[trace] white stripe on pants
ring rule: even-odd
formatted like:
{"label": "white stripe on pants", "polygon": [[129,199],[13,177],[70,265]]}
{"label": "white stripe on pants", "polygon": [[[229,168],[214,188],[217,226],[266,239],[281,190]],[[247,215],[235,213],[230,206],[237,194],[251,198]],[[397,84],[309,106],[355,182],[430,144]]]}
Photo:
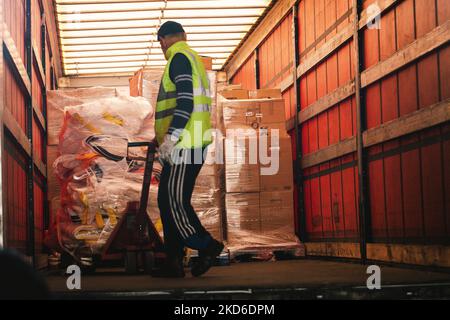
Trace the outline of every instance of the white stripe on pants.
{"label": "white stripe on pants", "polygon": [[169,180],[168,187],[171,212],[176,225],[183,239],[187,239],[195,233],[194,227],[190,223],[186,211],[183,207],[183,199],[182,195],[183,191],[183,187],[186,164],[184,160],[181,164],[171,166],[171,170]]}

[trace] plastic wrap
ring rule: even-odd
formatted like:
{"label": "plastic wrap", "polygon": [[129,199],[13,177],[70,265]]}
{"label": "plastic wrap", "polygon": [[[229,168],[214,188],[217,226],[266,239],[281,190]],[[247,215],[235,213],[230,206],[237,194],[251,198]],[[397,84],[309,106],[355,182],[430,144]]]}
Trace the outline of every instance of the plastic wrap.
{"label": "plastic wrap", "polygon": [[226,193],[226,200],[227,222],[227,235],[228,247],[232,255],[238,254],[238,252],[248,250],[280,250],[297,247],[299,243],[295,234],[292,197],[292,192],[267,192],[257,193]]}
{"label": "plastic wrap", "polygon": [[284,99],[273,99],[229,100],[221,98],[220,102],[222,106],[224,125],[226,129],[251,128],[256,129],[261,128],[278,129],[283,132],[286,132],[285,118],[285,114],[279,110],[284,110]]}
{"label": "plastic wrap", "polygon": [[146,99],[133,97],[119,96],[119,97],[99,99],[95,101],[76,106],[70,106],[65,108],[64,124],[61,131],[59,139],[59,150],[60,154],[79,154],[86,150],[86,146],[84,146],[84,140],[90,136],[95,135],[104,135],[125,138],[129,140],[140,141],[151,141],[155,136],[153,114],[153,109]]}
{"label": "plastic wrap", "polygon": [[115,97],[118,95],[115,88],[93,87],[92,88],[88,88],[65,90],[53,90],[47,92],[47,108],[48,128],[47,126],[48,134],[48,145],[58,145],[61,128],[64,123],[64,107],[75,106],[105,98],[111,97]]}
{"label": "plastic wrap", "polygon": [[[60,133],[59,156],[53,164],[54,173],[58,176],[61,186],[61,206],[57,214],[57,228],[60,245],[66,250],[74,255],[99,253],[108,239],[115,226],[123,214],[128,202],[139,201],[142,189],[144,161],[126,161],[128,141],[149,141],[154,138],[153,119],[154,111],[148,101],[142,98],[120,97],[100,98],[95,101],[65,108],[64,124]],[[118,158],[113,160],[102,155],[89,142],[93,135],[97,137],[95,146],[103,148]],[[146,150],[137,150],[137,156]],[[152,185],[151,190],[157,189]]]}
{"label": "plastic wrap", "polygon": [[[273,100],[260,100],[236,101],[225,106],[224,112],[228,127],[239,129],[241,131],[228,131],[225,141],[226,213],[228,246],[232,256],[245,252],[257,254],[290,249],[300,247],[295,234],[294,217],[292,160],[291,139],[283,130],[277,134],[262,129],[254,130],[248,127],[259,128],[250,124],[253,120],[260,124],[263,118],[251,116],[268,109],[273,113]],[[243,109],[238,108],[243,103]],[[247,111],[245,115],[242,110]]]}
{"label": "plastic wrap", "polygon": [[[215,167],[216,175],[209,175],[200,173],[196,181],[196,185],[192,197],[192,204],[202,224],[211,234],[216,240],[223,240],[222,221],[224,207],[223,203],[224,199],[223,187],[220,180],[220,168]],[[211,170],[210,165],[205,164],[203,169],[207,172]]]}

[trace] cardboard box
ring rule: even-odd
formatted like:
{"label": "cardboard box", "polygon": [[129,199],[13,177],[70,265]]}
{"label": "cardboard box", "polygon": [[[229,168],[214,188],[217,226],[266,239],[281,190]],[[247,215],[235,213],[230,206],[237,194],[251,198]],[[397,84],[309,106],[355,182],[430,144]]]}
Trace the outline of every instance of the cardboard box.
{"label": "cardboard box", "polygon": [[[288,191],[293,189],[293,174],[292,157],[291,138],[286,134],[272,141],[272,136],[267,136],[264,144],[261,140],[264,135],[246,137],[245,135],[230,136],[225,139],[225,170],[226,192],[247,192],[270,191]],[[250,154],[254,155],[254,159],[250,159]],[[266,150],[261,150],[262,147]]]}
{"label": "cardboard box", "polygon": [[[226,192],[259,192],[260,188],[260,167],[257,160],[257,142],[258,140],[256,136],[249,137],[241,136],[235,136],[225,138],[225,178]],[[256,156],[255,161],[250,162],[250,154]]]}
{"label": "cardboard box", "polygon": [[143,68],[136,72],[134,76],[130,80],[130,96],[141,96],[149,100],[152,106],[152,107],[156,109],[157,100],[159,92],[161,82],[164,71],[163,69]]}
{"label": "cardboard box", "polygon": [[225,156],[225,164],[258,164],[258,137],[255,133],[253,136],[251,131],[249,135],[248,135],[243,132],[235,135],[230,135],[226,137],[224,142]]}
{"label": "cardboard box", "polygon": [[261,228],[260,205],[260,197],[259,193],[228,193],[226,196],[227,224],[227,226],[229,237],[237,236],[240,232],[244,231],[260,232]]}
{"label": "cardboard box", "polygon": [[220,92],[220,94],[224,99],[231,100],[236,100],[249,99],[249,94],[248,90],[240,89],[235,89],[233,90],[225,90]]}
{"label": "cardboard box", "polygon": [[249,98],[252,99],[282,99],[282,94],[280,89],[261,89],[257,90],[253,90],[249,92]]}
{"label": "cardboard box", "polygon": [[293,189],[293,183],[294,179],[293,174],[293,167],[291,137],[287,135],[283,135],[279,137],[278,145],[269,145],[268,150],[268,155],[275,157],[274,152],[278,153],[278,171],[274,174],[265,175],[264,173],[270,173],[275,170],[275,164],[261,164],[260,187],[260,191],[289,191]]}
{"label": "cardboard box", "polygon": [[278,229],[284,228],[288,231],[294,232],[294,208],[293,191],[284,191],[282,192],[261,192],[260,195],[261,232],[272,232]]}
{"label": "cardboard box", "polygon": [[200,56],[201,59],[204,65],[206,71],[212,71],[213,67],[213,58],[211,57],[204,56]]}
{"label": "cardboard box", "polygon": [[241,90],[242,88],[242,84],[223,84],[222,86],[222,90],[218,91],[218,93],[222,94],[222,91],[237,90]]}
{"label": "cardboard box", "polygon": [[226,129],[247,128],[260,129],[278,129],[282,132],[286,132],[284,105],[284,99],[264,99],[262,100],[222,100],[224,123]]}
{"label": "cardboard box", "polygon": [[229,164],[225,164],[225,179],[226,191],[227,193],[234,192],[259,192],[260,188],[259,169],[259,165],[251,165]]}
{"label": "cardboard box", "polygon": [[217,82],[220,83],[226,83],[228,80],[227,73],[222,71],[220,71],[216,73],[217,75]]}

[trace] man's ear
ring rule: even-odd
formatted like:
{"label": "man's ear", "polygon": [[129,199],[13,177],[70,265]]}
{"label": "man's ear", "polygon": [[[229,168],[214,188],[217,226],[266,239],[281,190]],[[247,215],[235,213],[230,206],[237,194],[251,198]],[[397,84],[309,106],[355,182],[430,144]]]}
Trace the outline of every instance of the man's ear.
{"label": "man's ear", "polygon": [[159,40],[161,47],[164,47],[166,43],[165,44],[165,39],[162,37],[160,37]]}

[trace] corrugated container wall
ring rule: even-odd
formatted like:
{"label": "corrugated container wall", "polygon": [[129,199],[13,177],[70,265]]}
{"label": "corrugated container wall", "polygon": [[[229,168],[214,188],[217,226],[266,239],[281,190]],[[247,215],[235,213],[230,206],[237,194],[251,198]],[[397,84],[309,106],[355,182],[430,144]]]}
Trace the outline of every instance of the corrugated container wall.
{"label": "corrugated container wall", "polygon": [[53,53],[50,47],[46,20],[53,15],[51,4],[37,0],[4,0],[2,4],[2,14],[1,18],[4,22],[2,67],[3,90],[2,101],[3,115],[0,119],[2,130],[2,138],[3,214],[2,218],[3,226],[1,236],[5,247],[17,249],[27,256],[38,268],[44,266],[46,262],[43,243],[44,231],[48,226],[48,213],[46,177],[47,173],[46,162],[46,89],[54,88],[55,80]]}
{"label": "corrugated container wall", "polygon": [[[259,88],[281,87],[286,103],[285,112],[289,129],[295,145],[296,92],[298,96],[299,153],[294,149],[294,157],[301,155],[297,165],[297,186],[301,186],[302,194],[293,196],[300,202],[297,211],[298,234],[304,242],[349,243],[348,250],[334,251],[319,245],[310,246],[319,255],[334,255],[359,259],[363,253],[362,243],[368,259],[382,257],[376,243],[414,245],[433,244],[446,245],[450,243],[450,127],[448,115],[450,88],[450,50],[449,46],[450,2],[446,0],[363,1],[343,0],[303,0],[299,1],[278,1],[273,11],[284,12],[284,17],[270,31],[255,30],[268,35],[257,45],[249,60],[235,71],[237,58],[232,59],[228,71],[233,83],[251,89],[256,81]],[[293,57],[297,57],[296,82],[292,80]],[[355,34],[354,13],[358,12],[358,30]],[[398,262],[416,263],[405,258],[400,257]],[[297,52],[292,48],[294,41],[298,44]],[[296,26],[293,20],[293,11],[297,17]],[[357,1],[358,11],[352,8]],[[355,35],[359,45],[355,49]],[[244,56],[249,48],[242,48]],[[356,138],[361,135],[361,146]],[[269,12],[266,20],[273,19]],[[358,160],[358,151],[363,156]]]}

